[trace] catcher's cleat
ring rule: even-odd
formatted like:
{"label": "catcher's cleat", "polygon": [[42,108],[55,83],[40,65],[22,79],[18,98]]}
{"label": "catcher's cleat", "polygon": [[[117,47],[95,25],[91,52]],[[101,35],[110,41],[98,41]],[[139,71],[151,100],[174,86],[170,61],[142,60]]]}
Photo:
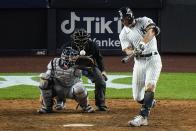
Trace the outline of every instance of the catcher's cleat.
{"label": "catcher's cleat", "polygon": [[65,107],[61,105],[56,105],[55,108],[57,110],[63,110]]}
{"label": "catcher's cleat", "polygon": [[108,107],[106,106],[97,106],[96,112],[97,111],[109,111]]}
{"label": "catcher's cleat", "polygon": [[89,105],[88,105],[84,107],[82,107],[82,108],[85,113],[94,113],[95,111],[93,107]]}
{"label": "catcher's cleat", "polygon": [[57,103],[55,107],[56,110],[63,110],[65,107],[64,102],[60,102],[62,103]]}
{"label": "catcher's cleat", "polygon": [[147,118],[142,117],[144,116],[139,115],[135,117],[134,118],[134,119],[129,121],[128,124],[128,126],[133,126],[137,127],[142,126],[147,126],[148,125],[148,121]]}
{"label": "catcher's cleat", "polygon": [[53,112],[52,109],[47,109],[44,107],[43,107],[38,110],[36,111],[40,114],[44,114],[51,113]]}

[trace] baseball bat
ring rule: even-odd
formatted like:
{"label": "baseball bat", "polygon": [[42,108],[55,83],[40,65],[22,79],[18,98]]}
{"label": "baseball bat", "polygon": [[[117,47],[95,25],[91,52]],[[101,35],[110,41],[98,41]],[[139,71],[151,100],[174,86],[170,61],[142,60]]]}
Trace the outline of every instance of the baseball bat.
{"label": "baseball bat", "polygon": [[125,57],[120,61],[123,63],[128,63],[134,54],[130,54],[132,55],[129,55]]}

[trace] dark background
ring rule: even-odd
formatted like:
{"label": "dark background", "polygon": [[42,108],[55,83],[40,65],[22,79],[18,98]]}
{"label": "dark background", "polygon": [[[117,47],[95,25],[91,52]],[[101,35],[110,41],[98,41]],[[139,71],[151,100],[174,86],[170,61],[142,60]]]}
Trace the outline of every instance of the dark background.
{"label": "dark background", "polygon": [[[161,28],[161,34],[157,37],[159,52],[163,54],[173,53],[176,54],[196,54],[195,34],[196,26],[196,0],[132,0],[85,0],[87,1],[79,0],[66,1],[64,0],[9,0],[0,0],[0,55],[56,55],[62,44],[66,44],[69,39],[69,35],[62,32],[60,27],[63,20],[70,20],[70,12],[76,12],[76,15],[81,19],[85,17],[103,17],[107,20],[112,21],[114,17],[117,17],[117,10],[123,6],[128,6],[132,8],[136,17],[146,16],[152,18],[155,23]],[[107,32],[105,33],[96,33],[93,29],[95,22],[92,25],[92,36],[100,40],[110,38],[113,40],[118,40],[117,26],[113,22],[110,26],[113,32],[112,34]],[[121,48],[116,46],[111,47],[100,46],[101,49],[104,55],[121,55]],[[86,28],[85,23],[81,22],[76,23],[76,26],[81,27],[81,26]]]}

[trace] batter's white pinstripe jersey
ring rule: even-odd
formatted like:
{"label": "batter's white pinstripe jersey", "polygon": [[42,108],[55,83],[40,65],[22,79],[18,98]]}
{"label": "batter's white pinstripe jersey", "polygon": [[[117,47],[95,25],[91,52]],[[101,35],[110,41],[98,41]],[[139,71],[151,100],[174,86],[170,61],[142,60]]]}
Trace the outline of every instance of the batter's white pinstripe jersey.
{"label": "batter's white pinstripe jersey", "polygon": [[[119,36],[119,38],[121,42],[121,44],[122,50],[128,47],[137,48],[139,47],[139,43],[143,38],[143,36],[145,32],[145,28],[150,24],[154,24],[154,21],[153,23],[152,19],[146,17],[143,17],[135,19],[136,23],[134,27],[128,27],[124,26]],[[148,43],[147,44],[145,50],[141,53],[143,54],[147,54],[153,52],[158,52],[157,49],[157,41],[155,37]]]}

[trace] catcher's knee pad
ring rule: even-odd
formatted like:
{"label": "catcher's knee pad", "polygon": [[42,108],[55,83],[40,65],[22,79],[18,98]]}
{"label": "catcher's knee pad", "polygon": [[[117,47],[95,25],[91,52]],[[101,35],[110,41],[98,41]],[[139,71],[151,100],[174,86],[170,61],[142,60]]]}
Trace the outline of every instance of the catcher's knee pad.
{"label": "catcher's knee pad", "polygon": [[88,94],[85,88],[79,87],[81,88],[74,88],[74,98],[78,103],[81,107],[84,107],[88,105]]}
{"label": "catcher's knee pad", "polygon": [[87,91],[83,86],[79,85],[78,85],[74,87],[73,90],[74,95],[76,98],[77,99],[82,99],[87,97]]}
{"label": "catcher's knee pad", "polygon": [[42,90],[46,90],[51,88],[49,86],[49,82],[50,81],[46,80],[41,79],[39,84],[39,88]]}
{"label": "catcher's knee pad", "polygon": [[73,94],[74,98],[78,103],[81,107],[87,106],[88,104],[88,94],[86,88],[83,87],[82,83],[78,82],[80,83],[75,84],[73,87]]}

